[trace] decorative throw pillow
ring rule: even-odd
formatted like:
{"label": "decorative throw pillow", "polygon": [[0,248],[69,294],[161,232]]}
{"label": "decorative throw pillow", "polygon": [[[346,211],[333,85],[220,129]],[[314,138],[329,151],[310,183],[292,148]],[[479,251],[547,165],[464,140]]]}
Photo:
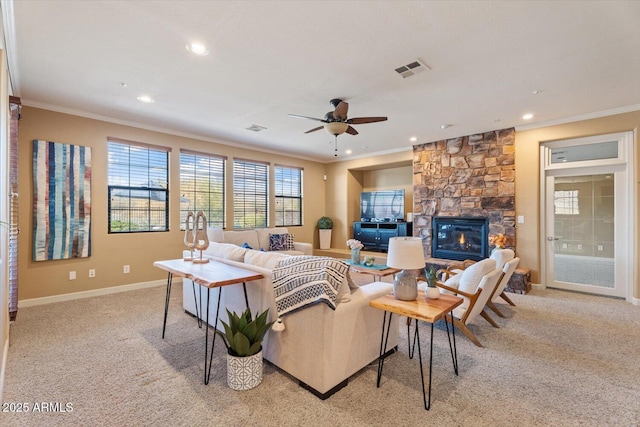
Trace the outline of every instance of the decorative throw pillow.
{"label": "decorative throw pillow", "polygon": [[269,249],[271,251],[287,251],[293,249],[293,238],[291,234],[287,233],[281,234],[270,234],[269,237],[270,242]]}

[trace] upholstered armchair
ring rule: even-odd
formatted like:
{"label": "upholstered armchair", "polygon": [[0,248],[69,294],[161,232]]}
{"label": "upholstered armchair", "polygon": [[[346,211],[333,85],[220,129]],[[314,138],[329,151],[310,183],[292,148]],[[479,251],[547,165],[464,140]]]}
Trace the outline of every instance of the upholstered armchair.
{"label": "upholstered armchair", "polygon": [[464,302],[453,311],[453,317],[447,314],[447,320],[454,325],[468,337],[475,345],[482,347],[481,343],[468,327],[469,323],[473,322],[478,315],[481,316],[497,329],[498,326],[483,309],[493,294],[499,281],[502,272],[502,268],[496,268],[496,261],[490,257],[471,265],[459,273],[452,276],[443,283],[438,281],[437,286],[446,292],[454,294],[463,298]]}
{"label": "upholstered armchair", "polygon": [[502,275],[498,284],[491,298],[487,302],[487,306],[499,316],[505,318],[504,314],[500,311],[494,303],[498,301],[501,298],[510,305],[515,306],[511,299],[506,295],[504,291],[520,260],[520,257],[515,257],[504,264],[502,271]]}

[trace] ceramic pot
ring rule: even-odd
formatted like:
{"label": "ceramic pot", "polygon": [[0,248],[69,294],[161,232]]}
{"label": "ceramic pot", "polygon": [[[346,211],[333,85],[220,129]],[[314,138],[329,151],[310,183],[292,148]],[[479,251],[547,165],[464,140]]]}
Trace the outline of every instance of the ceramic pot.
{"label": "ceramic pot", "polygon": [[425,290],[425,295],[427,298],[434,299],[438,299],[440,295],[440,291],[439,288],[435,287],[426,287]]}
{"label": "ceramic pot", "polygon": [[257,386],[261,383],[263,376],[263,365],[262,350],[255,355],[244,357],[238,357],[227,354],[227,383],[230,388],[236,390],[248,390]]}

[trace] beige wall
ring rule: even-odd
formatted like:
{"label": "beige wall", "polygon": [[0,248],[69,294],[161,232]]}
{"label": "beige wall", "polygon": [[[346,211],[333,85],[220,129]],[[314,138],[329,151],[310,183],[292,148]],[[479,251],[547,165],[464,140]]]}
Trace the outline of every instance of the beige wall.
{"label": "beige wall", "polygon": [[334,220],[331,248],[346,249],[346,239],[352,238],[352,222],[360,220],[360,192],[365,191],[383,189],[405,189],[405,210],[408,211],[413,206],[412,199],[412,149],[408,147],[407,151],[333,163],[326,165],[327,175],[326,199],[327,203],[326,214]]}
{"label": "beige wall", "polygon": [[[636,256],[639,252],[638,237],[638,214],[640,210],[640,200],[638,188],[638,170],[640,166],[640,150],[638,146],[638,128],[640,124],[640,111],[536,129],[516,132],[516,215],[525,215],[525,224],[519,224],[517,231],[518,251],[523,266],[532,269],[532,281],[539,284],[541,279],[540,272],[541,264],[540,259],[541,243],[540,238],[541,234],[539,217],[540,211],[540,187],[539,170],[540,166],[539,151],[540,144],[544,142],[613,133],[628,131],[634,131],[635,164],[634,179],[635,184],[634,195],[636,216],[633,220],[636,228],[635,235],[630,237],[634,239]],[[637,270],[634,275],[634,298],[640,298],[640,288],[638,284],[638,275]]]}
{"label": "beige wall", "polygon": [[[24,106],[19,130],[20,148],[20,215],[19,258],[19,300],[50,296],[162,279],[167,275],[152,266],[154,260],[180,257],[183,247],[179,219],[179,153],[182,148],[228,156],[227,171],[231,170],[230,163],[234,157],[270,162],[274,164],[304,167],[304,227],[289,227],[296,240],[317,243],[316,220],[325,213],[324,180],[325,168],[324,164],[182,137]],[[34,139],[89,146],[92,150],[92,254],[90,258],[33,262],[32,257],[32,183],[32,143]],[[107,136],[170,147],[170,231],[153,233],[107,234]],[[232,204],[227,202],[227,226],[232,224]],[[77,271],[77,280],[68,280],[70,270]],[[88,269],[96,269],[96,278],[88,278]],[[122,273],[124,264],[130,265],[131,274]],[[232,194],[228,185],[226,195]]]}

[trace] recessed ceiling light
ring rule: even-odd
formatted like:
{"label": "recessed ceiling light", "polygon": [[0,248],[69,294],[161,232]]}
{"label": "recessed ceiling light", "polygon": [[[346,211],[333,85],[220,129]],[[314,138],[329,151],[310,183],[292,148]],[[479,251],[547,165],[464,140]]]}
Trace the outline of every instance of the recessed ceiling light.
{"label": "recessed ceiling light", "polygon": [[441,125],[440,126],[441,129],[446,129],[452,126],[451,124],[443,124]]}
{"label": "recessed ceiling light", "polygon": [[522,119],[527,120],[529,120],[533,118],[533,114],[531,113],[527,113],[522,116]]}
{"label": "recessed ceiling light", "polygon": [[419,139],[418,138],[414,136],[409,138],[410,142],[415,142]]}
{"label": "recessed ceiling light", "polygon": [[191,43],[186,46],[187,50],[188,50],[193,53],[200,56],[205,56],[209,54],[209,52],[205,45],[202,44],[197,42],[192,42],[194,43]]}
{"label": "recessed ceiling light", "polygon": [[155,101],[154,99],[147,95],[142,95],[137,97],[138,100],[145,103],[154,103]]}
{"label": "recessed ceiling light", "polygon": [[349,149],[344,152],[348,155],[352,154],[352,150]]}
{"label": "recessed ceiling light", "polygon": [[535,90],[533,90],[532,93],[534,95],[540,94],[542,91],[537,89]]}

